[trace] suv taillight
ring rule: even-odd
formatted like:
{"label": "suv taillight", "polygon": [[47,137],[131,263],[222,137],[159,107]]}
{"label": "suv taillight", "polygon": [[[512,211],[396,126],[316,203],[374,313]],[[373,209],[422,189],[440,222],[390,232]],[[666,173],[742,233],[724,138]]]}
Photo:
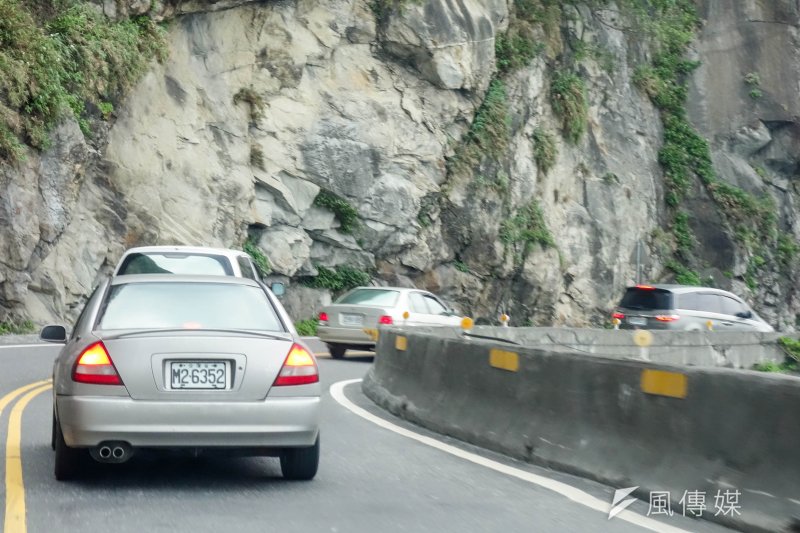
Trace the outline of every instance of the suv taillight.
{"label": "suv taillight", "polygon": [[329,318],[327,313],[325,312],[320,312],[319,315],[319,320],[320,324],[324,325],[328,322]]}
{"label": "suv taillight", "polygon": [[379,317],[378,323],[384,325],[391,325],[393,324],[393,320],[391,316],[387,315],[383,315]]}
{"label": "suv taillight", "polygon": [[619,312],[615,312],[612,314],[612,318],[621,320],[625,318],[625,316],[623,313]]}
{"label": "suv taillight", "polygon": [[122,381],[103,343],[100,340],[83,350],[76,362],[72,374],[72,379],[77,382],[92,384],[117,385],[123,385]]}

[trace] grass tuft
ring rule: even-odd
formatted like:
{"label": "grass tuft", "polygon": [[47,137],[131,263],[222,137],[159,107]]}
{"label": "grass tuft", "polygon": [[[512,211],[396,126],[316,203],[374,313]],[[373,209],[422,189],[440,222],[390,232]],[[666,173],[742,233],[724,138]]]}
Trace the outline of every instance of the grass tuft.
{"label": "grass tuft", "polygon": [[5,321],[0,323],[0,335],[19,334],[26,334],[34,332],[36,328],[32,321],[28,320],[25,320],[21,322]]}
{"label": "grass tuft", "polygon": [[309,318],[295,322],[295,328],[300,336],[316,336],[317,334],[318,320],[315,318]]}
{"label": "grass tuft", "polygon": [[48,132],[64,114],[73,114],[86,135],[90,134],[86,111],[88,102],[99,110],[101,117],[107,119],[113,109],[111,102],[123,95],[141,76],[154,58],[162,60],[167,56],[164,30],[147,17],[111,22],[87,1],[63,1],[54,3],[48,10],[37,9],[37,4],[15,0],[0,0],[0,158],[14,162],[23,158],[25,144],[40,150],[49,145]]}
{"label": "grass tuft", "polygon": [[555,241],[545,222],[542,210],[537,200],[533,199],[529,204],[522,207],[512,217],[501,224],[499,236],[502,242],[508,245],[522,243],[526,252],[536,243],[546,248],[555,246]]}
{"label": "grass tuft", "polygon": [[263,278],[271,273],[271,266],[268,259],[261,249],[257,244],[255,240],[248,238],[243,245],[243,251],[247,253],[252,259],[254,264],[259,271],[259,275]]}
{"label": "grass tuft", "polygon": [[345,233],[351,233],[359,227],[359,222],[358,213],[346,200],[331,192],[320,188],[319,194],[315,197],[313,204],[320,207],[324,207],[332,211],[339,222],[341,231]]}
{"label": "grass tuft", "polygon": [[558,70],[553,73],[550,86],[550,98],[554,112],[560,117],[565,136],[571,143],[577,143],[585,132],[587,123],[587,110],[586,89],[584,81],[575,73],[565,70]]}
{"label": "grass tuft", "polygon": [[533,155],[538,169],[542,174],[546,174],[555,164],[558,154],[558,149],[553,135],[538,126],[533,132]]}
{"label": "grass tuft", "polygon": [[304,281],[304,285],[314,288],[327,289],[337,293],[342,292],[360,286],[368,285],[371,280],[370,274],[361,270],[344,265],[340,266],[336,266],[333,270],[322,266],[315,266],[318,272],[317,276],[309,278]]}

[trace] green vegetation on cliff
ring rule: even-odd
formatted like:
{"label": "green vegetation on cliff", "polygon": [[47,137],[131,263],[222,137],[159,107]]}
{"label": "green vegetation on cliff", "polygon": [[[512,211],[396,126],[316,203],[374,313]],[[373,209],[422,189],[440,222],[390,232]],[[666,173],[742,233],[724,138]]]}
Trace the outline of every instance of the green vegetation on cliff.
{"label": "green vegetation on cliff", "polygon": [[379,25],[382,25],[386,23],[393,12],[401,11],[410,4],[415,3],[419,4],[423,0],[370,0],[369,5]]}
{"label": "green vegetation on cliff", "polygon": [[299,335],[304,336],[316,336],[317,333],[318,321],[316,318],[309,318],[293,323]]}
{"label": "green vegetation on cliff", "polygon": [[[640,23],[653,37],[655,48],[652,63],[638,67],[634,79],[635,84],[645,92],[660,111],[664,127],[664,142],[659,154],[659,161],[664,171],[666,186],[665,201],[673,210],[672,228],[676,243],[676,261],[668,262],[667,267],[675,272],[677,277],[698,277],[688,268],[696,263],[693,252],[696,241],[690,227],[687,213],[679,209],[693,186],[695,176],[713,200],[735,239],[749,253],[756,257],[775,247],[779,247],[775,204],[769,195],[758,197],[717,177],[712,164],[708,142],[702,138],[688,120],[686,109],[688,90],[685,77],[699,65],[685,56],[700,24],[695,3],[690,0],[626,0],[626,4],[639,18]],[[763,257],[758,267],[748,268],[748,280],[754,280],[754,272],[765,264]],[[793,247],[784,242],[783,250],[790,251]],[[754,288],[754,281],[747,284]],[[756,80],[753,75],[748,80]]]}
{"label": "green vegetation on cliff", "polygon": [[493,79],[482,102],[476,113],[469,130],[459,146],[449,165],[449,173],[468,173],[485,158],[496,160],[506,155],[511,137],[509,112],[505,85],[501,79]]}
{"label": "green vegetation on cliff", "polygon": [[258,245],[256,240],[252,238],[248,238],[243,245],[243,251],[252,257],[253,262],[257,269],[260,276],[265,277],[271,273],[271,266],[268,259],[261,249]]}
{"label": "green vegetation on cliff", "polygon": [[35,325],[29,319],[21,322],[14,322],[8,321],[0,322],[0,335],[15,334],[25,334],[35,332]]}
{"label": "green vegetation on cliff", "polygon": [[537,127],[533,132],[532,136],[533,144],[533,156],[538,169],[542,174],[546,174],[555,163],[558,153],[558,149],[554,137],[541,127]]}
{"label": "green vegetation on cliff", "polygon": [[558,70],[553,73],[550,88],[551,102],[554,112],[561,118],[563,130],[566,137],[570,142],[575,143],[579,141],[586,129],[587,117],[586,87],[582,79],[576,73],[565,70]]}
{"label": "green vegetation on cliff", "polygon": [[336,293],[345,291],[359,286],[368,285],[371,279],[370,274],[356,268],[351,267],[344,265],[336,266],[333,270],[322,266],[317,266],[318,276],[307,278],[304,282],[305,285],[313,288],[326,289],[330,290]]}
{"label": "green vegetation on cliff", "polygon": [[555,242],[551,233],[547,227],[539,203],[534,199],[529,204],[519,208],[511,218],[503,222],[500,229],[500,240],[508,245],[519,243],[524,244],[524,251],[528,251],[531,246],[538,244],[546,248],[555,246]]}
{"label": "green vegetation on cliff", "polygon": [[335,194],[322,188],[315,198],[313,203],[317,206],[329,209],[340,223],[340,228],[343,233],[352,233],[359,225],[358,212],[346,200]]}
{"label": "green vegetation on cliff", "polygon": [[800,372],[800,340],[789,337],[780,337],[777,342],[783,349],[786,356],[785,360],[781,363],[777,363],[772,361],[767,361],[756,364],[753,369],[764,372],[776,372],[781,373]]}
{"label": "green vegetation on cliff", "polygon": [[165,36],[162,29],[146,16],[115,22],[107,20],[93,3],[74,0],[57,0],[53,2],[40,2],[33,0],[0,0],[0,160],[15,161],[24,156],[25,145],[40,149],[48,147],[48,133],[62,115],[71,113],[78,120],[84,134],[90,135],[89,117],[107,119],[113,111],[113,102],[136,82],[154,58],[161,60],[166,56]]}

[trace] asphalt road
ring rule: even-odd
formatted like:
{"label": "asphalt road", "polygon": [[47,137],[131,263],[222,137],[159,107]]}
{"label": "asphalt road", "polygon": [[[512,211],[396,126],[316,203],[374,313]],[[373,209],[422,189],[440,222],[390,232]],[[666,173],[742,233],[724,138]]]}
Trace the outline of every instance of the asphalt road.
{"label": "asphalt road", "polygon": [[[322,355],[319,362],[325,394],[321,434],[322,452],[320,471],[312,482],[289,482],[282,480],[277,458],[237,459],[138,456],[125,465],[89,465],[82,480],[61,484],[53,478],[53,453],[50,448],[51,397],[48,389],[35,396],[21,412],[21,465],[24,493],[9,485],[14,463],[13,434],[7,439],[17,401],[8,404],[0,417],[0,471],[5,482],[0,488],[0,516],[4,516],[4,533],[39,532],[220,532],[451,532],[640,532],[648,529],[616,518],[609,521],[606,514],[581,503],[583,496],[571,499],[512,473],[533,474],[565,483],[583,494],[610,503],[614,489],[593,482],[522,463],[433,434],[388,415],[364,397],[357,382],[344,386],[343,393],[350,402],[393,425],[453,446],[478,458],[470,461],[380,426],[331,397],[331,384],[361,378],[371,365],[372,356],[355,356],[335,361]],[[24,347],[4,346],[0,341],[0,399],[20,387],[49,377],[57,346]],[[647,518],[649,530],[714,532],[726,529],[701,520],[693,520],[675,515],[656,522]],[[23,521],[15,521],[9,509],[20,509],[18,501],[11,501],[18,494],[24,494]],[[648,512],[648,503],[636,502],[629,509],[643,516]],[[487,467],[483,462],[501,465],[508,473]],[[325,349],[311,341],[312,348]]]}

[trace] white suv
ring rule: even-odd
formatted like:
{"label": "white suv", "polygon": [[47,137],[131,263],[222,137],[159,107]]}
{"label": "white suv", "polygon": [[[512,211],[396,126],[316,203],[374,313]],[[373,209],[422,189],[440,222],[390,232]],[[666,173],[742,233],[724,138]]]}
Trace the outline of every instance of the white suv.
{"label": "white suv", "polygon": [[114,271],[114,276],[130,274],[148,274],[167,273],[193,275],[219,275],[241,277],[261,281],[260,277],[251,257],[246,253],[239,250],[184,246],[147,246],[128,249],[123,255]]}

